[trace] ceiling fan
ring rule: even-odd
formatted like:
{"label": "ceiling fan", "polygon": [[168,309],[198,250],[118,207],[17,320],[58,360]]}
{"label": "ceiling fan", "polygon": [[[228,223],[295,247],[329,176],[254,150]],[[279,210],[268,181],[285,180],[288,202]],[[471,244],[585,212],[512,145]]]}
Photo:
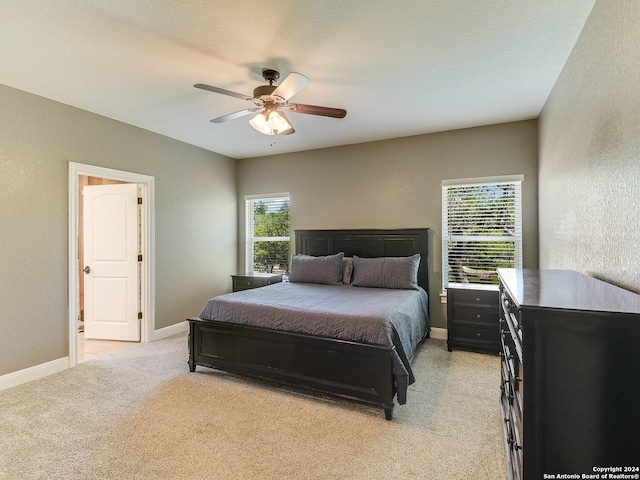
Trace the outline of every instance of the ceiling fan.
{"label": "ceiling fan", "polygon": [[267,135],[281,134],[288,135],[296,132],[282,110],[288,110],[292,112],[337,118],[344,118],[347,112],[343,109],[294,103],[289,103],[289,99],[305,87],[311,81],[306,76],[293,72],[289,74],[279,86],[272,85],[280,78],[279,72],[271,69],[263,69],[262,76],[269,84],[260,86],[254,89],[252,97],[221,88],[199,83],[193,86],[197,88],[241,99],[252,102],[253,106],[247,109],[212,119],[212,123],[221,123],[254,113],[256,114],[249,122],[251,126],[260,132]]}

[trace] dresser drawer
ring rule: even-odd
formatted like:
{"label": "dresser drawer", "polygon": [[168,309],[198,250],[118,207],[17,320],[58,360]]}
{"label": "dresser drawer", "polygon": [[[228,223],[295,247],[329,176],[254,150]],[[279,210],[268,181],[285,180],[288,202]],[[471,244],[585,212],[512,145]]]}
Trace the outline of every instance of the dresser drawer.
{"label": "dresser drawer", "polygon": [[514,352],[522,359],[522,336],[521,313],[519,309],[512,301],[506,293],[501,291],[500,296],[500,317],[503,321],[504,325],[500,327],[504,329],[505,335],[512,337],[512,343],[514,348]]}
{"label": "dresser drawer", "polygon": [[507,475],[508,480],[522,480],[522,449],[518,447],[515,439],[519,438],[519,434],[514,431],[511,408],[508,399],[504,393],[500,397],[500,402],[504,439],[506,447]]}
{"label": "dresser drawer", "polygon": [[508,384],[508,390],[511,394],[509,399],[512,407],[517,414],[521,426],[523,409],[522,400],[522,365],[519,358],[515,353],[514,345],[512,340],[508,333],[501,331],[501,344],[502,370],[504,379]]}
{"label": "dresser drawer", "polygon": [[509,453],[515,478],[522,479],[523,448],[522,441],[522,428],[519,420],[516,415],[516,411],[512,408],[511,412],[510,423],[511,423],[510,427],[511,438],[507,440],[507,444],[510,448],[510,453]]}

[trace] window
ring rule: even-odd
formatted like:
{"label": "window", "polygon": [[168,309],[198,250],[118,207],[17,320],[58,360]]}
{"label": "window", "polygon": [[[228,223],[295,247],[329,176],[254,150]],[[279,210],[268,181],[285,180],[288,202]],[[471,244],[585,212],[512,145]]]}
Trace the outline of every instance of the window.
{"label": "window", "polygon": [[516,176],[442,181],[442,202],[443,214],[442,218],[443,290],[450,284],[471,283],[478,284],[498,284],[496,268],[503,267],[522,268],[522,234],[521,191],[522,175]]}
{"label": "window", "polygon": [[289,217],[289,210],[290,202],[288,193],[245,197],[246,241],[245,272],[249,274],[257,272],[288,274],[289,268],[289,228],[290,224]]}

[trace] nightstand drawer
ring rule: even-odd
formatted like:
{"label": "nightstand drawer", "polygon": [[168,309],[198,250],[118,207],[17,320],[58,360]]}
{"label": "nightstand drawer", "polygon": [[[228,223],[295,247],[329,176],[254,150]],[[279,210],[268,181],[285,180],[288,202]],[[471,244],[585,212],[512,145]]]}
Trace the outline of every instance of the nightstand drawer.
{"label": "nightstand drawer", "polygon": [[473,345],[490,347],[497,352],[499,349],[499,338],[498,327],[496,323],[495,328],[479,327],[457,325],[453,326],[453,337],[455,338],[455,342],[459,342]]}
{"label": "nightstand drawer", "polygon": [[245,277],[238,278],[234,278],[233,285],[235,289],[245,289],[256,288],[268,285],[268,280],[263,278]]}
{"label": "nightstand drawer", "polygon": [[272,284],[282,282],[282,275],[263,275],[256,274],[252,275],[232,275],[233,285],[233,292],[262,287]]}
{"label": "nightstand drawer", "polygon": [[494,308],[476,307],[463,305],[453,305],[452,310],[456,324],[462,323],[469,324],[474,324],[482,327],[491,328],[495,326],[497,328],[499,317],[499,311],[497,306]]}
{"label": "nightstand drawer", "polygon": [[460,289],[449,289],[448,294],[449,297],[449,290],[453,295],[453,301],[456,305],[463,304],[475,305],[480,306],[495,307],[496,312],[498,312],[498,294],[497,290],[482,290]]}

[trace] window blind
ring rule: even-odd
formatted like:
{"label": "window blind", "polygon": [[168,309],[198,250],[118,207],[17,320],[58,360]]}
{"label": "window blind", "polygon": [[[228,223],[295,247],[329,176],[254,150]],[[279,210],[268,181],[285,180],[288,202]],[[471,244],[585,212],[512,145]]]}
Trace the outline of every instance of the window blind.
{"label": "window blind", "polygon": [[485,179],[472,179],[442,182],[442,217],[443,287],[445,291],[449,284],[464,283],[487,284],[498,284],[496,268],[503,267],[518,268],[522,266],[522,205],[521,192],[522,176]]}
{"label": "window blind", "polygon": [[289,215],[290,204],[289,193],[264,196],[245,196],[245,203],[245,243],[246,247],[245,258],[245,272],[249,274],[256,272],[288,274],[289,266],[289,244],[290,240],[289,231],[290,224]]}

